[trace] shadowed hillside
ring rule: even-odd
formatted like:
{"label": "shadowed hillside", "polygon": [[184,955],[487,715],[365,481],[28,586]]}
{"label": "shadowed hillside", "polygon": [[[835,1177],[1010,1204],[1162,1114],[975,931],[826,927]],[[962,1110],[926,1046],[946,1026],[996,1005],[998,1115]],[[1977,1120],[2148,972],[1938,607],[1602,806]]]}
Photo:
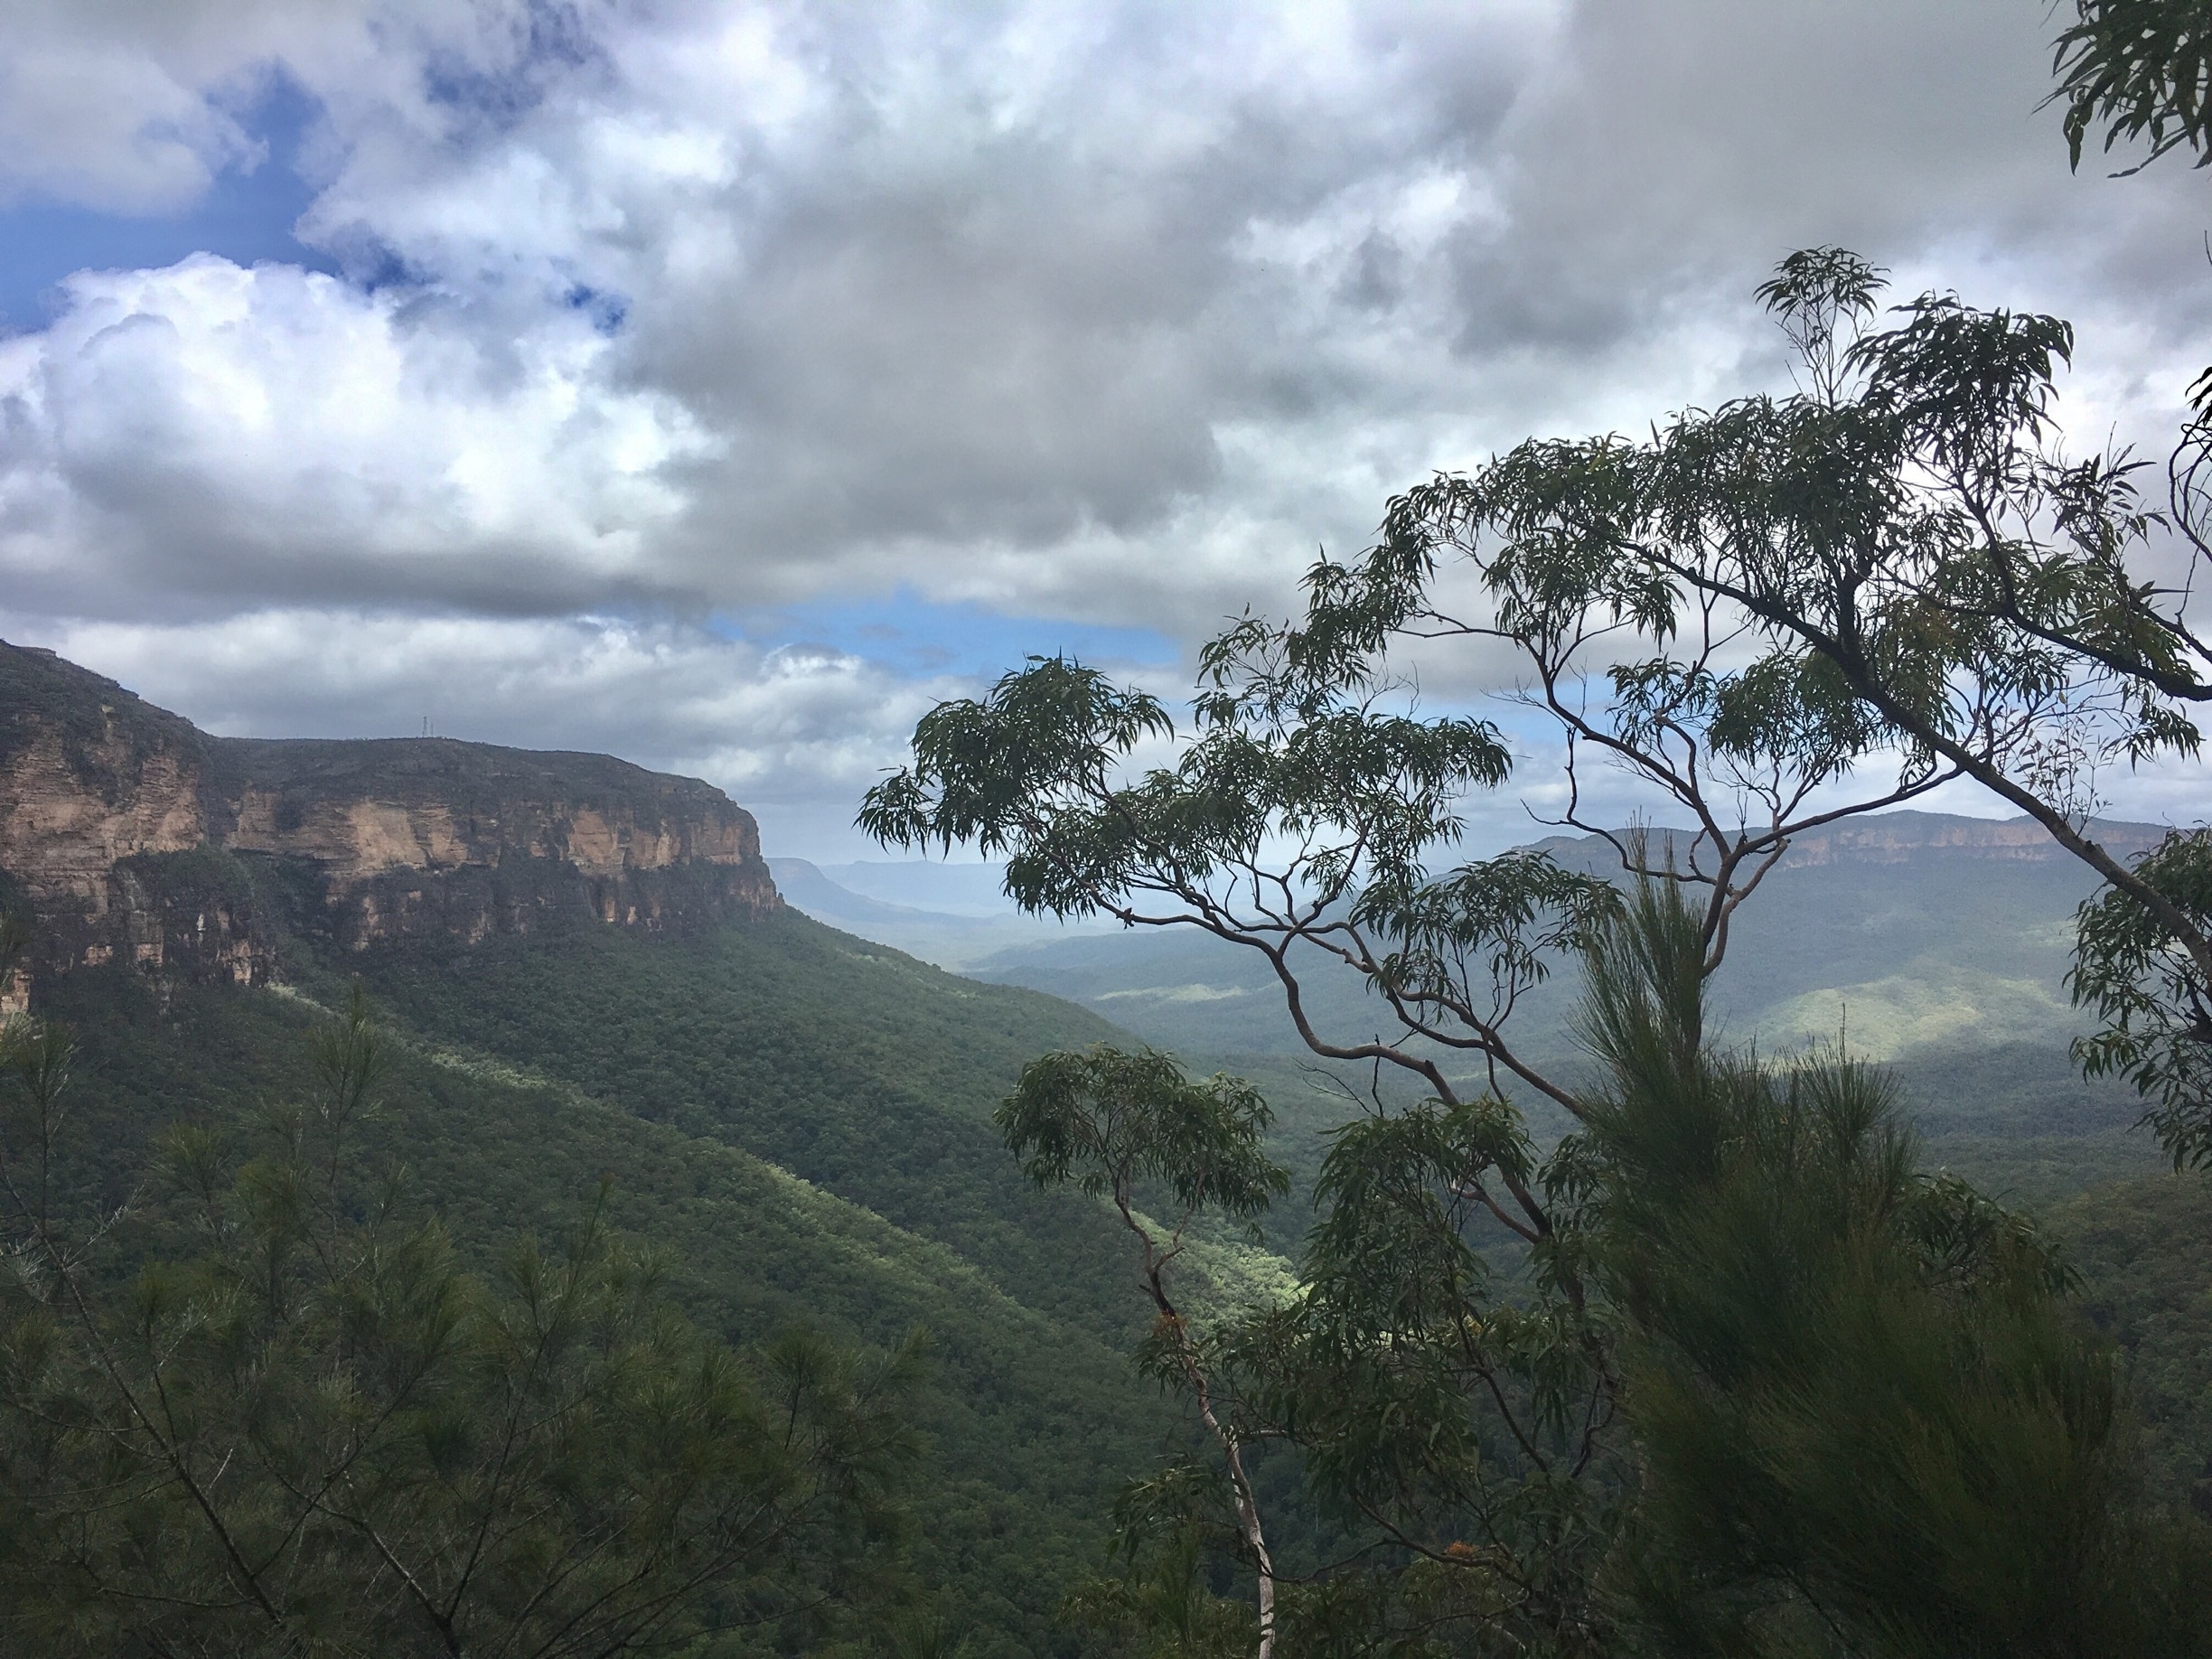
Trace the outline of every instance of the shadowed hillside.
{"label": "shadowed hillside", "polygon": [[232,1141],[303,1084],[305,1032],[356,982],[366,987],[400,1042],[373,1136],[473,1261],[489,1264],[518,1233],[561,1234],[607,1185],[612,1220],[666,1258],[688,1311],[715,1335],[747,1343],[795,1322],[881,1347],[924,1327],[934,1374],[920,1411],[933,1445],[909,1561],[984,1655],[1062,1652],[1053,1609],[1073,1576],[1095,1565],[1111,1495],[1159,1451],[1168,1422],[1123,1357],[1144,1317],[1118,1231],[1097,1204],[1031,1187],[999,1146],[989,1116],[1029,1057],[1114,1034],[1089,1012],[1028,989],[967,981],[785,910],[760,858],[751,817],[713,788],[594,755],[536,755],[438,741],[246,743],[220,740],[49,654],[0,649],[0,876],[39,927],[29,1005],[76,1027],[82,1053],[65,1163],[76,1195],[108,1208],[160,1202],[144,1177],[167,1129],[199,1124]]}

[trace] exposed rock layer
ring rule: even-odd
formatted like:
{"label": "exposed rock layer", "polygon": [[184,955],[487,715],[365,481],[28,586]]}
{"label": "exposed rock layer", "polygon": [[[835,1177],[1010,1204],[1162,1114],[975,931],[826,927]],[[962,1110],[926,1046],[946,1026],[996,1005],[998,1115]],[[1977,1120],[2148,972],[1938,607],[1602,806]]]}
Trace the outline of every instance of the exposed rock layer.
{"label": "exposed rock layer", "polygon": [[0,874],[38,916],[40,965],[55,970],[118,959],[251,983],[271,976],[287,932],[354,948],[403,937],[483,938],[583,922],[671,932],[764,914],[781,907],[752,817],[708,783],[650,772],[605,755],[520,751],[449,740],[272,741],[218,738],[52,653],[0,643]]}
{"label": "exposed rock layer", "polygon": [[[1996,820],[1898,810],[1844,820],[1795,836],[1785,857],[1785,867],[1798,868],[1835,865],[1901,865],[1952,857],[1996,863],[2068,866],[2075,856],[2058,845],[2040,824],[2027,817]],[[2087,837],[2123,864],[2158,845],[2169,832],[2166,826],[2096,818],[2087,826]],[[1602,838],[1554,836],[1533,845],[1568,867],[1610,876],[1620,870],[1620,852]],[[1689,863],[1688,830],[1661,829],[1651,830],[1648,857],[1659,863],[1674,848],[1678,863]]]}

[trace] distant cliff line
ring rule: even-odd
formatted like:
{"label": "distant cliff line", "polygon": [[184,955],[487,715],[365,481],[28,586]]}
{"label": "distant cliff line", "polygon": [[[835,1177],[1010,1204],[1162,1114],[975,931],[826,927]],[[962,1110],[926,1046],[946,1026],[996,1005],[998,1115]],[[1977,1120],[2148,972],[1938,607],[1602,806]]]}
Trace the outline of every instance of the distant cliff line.
{"label": "distant cliff line", "polygon": [[[1838,864],[1903,864],[1929,858],[1953,856],[2005,863],[2067,864],[2074,856],[2057,845],[2040,823],[2028,817],[1987,819],[1907,809],[1867,813],[1793,836],[1784,859],[1793,868]],[[2170,831],[2164,825],[2098,818],[2088,821],[2087,834],[2116,857],[2129,859],[2158,845]],[[1551,836],[1532,846],[1577,867],[1617,869],[1620,858],[1604,836]],[[1655,825],[1646,830],[1654,858],[1663,858],[1670,843],[1687,848],[1695,830]],[[1624,846],[1636,830],[1624,829],[1616,833]]]}
{"label": "distant cliff line", "polygon": [[39,921],[38,966],[55,972],[118,960],[251,984],[275,974],[286,935],[351,951],[407,937],[474,944],[491,937],[587,923],[675,933],[763,916],[783,908],[750,815],[715,787],[597,755],[532,752],[445,739],[267,740],[217,737],[52,652],[0,643],[0,896],[28,907]]}

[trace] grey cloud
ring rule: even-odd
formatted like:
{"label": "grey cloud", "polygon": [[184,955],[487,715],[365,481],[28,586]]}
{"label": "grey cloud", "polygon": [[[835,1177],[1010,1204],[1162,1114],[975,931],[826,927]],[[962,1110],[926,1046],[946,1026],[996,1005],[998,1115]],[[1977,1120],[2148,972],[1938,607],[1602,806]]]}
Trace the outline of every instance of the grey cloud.
{"label": "grey cloud", "polygon": [[[719,190],[629,188],[616,181],[571,253],[631,297],[631,373],[677,391],[733,436],[727,467],[702,483],[709,520],[752,519],[763,543],[818,550],[871,535],[1052,540],[1081,520],[1129,528],[1217,478],[1212,426],[1301,397],[1307,342],[1286,333],[1273,280],[1254,281],[1238,246],[1256,220],[1301,220],[1341,192],[1472,142],[1471,110],[1501,119],[1523,50],[1511,28],[1459,29],[1467,41],[1369,40],[1375,59],[1345,62],[1338,84],[1320,89],[1244,84],[1218,11],[1166,11],[1105,30],[1073,65],[1056,64],[1058,100],[1002,128],[969,108],[979,93],[948,55],[918,107],[886,111],[886,50],[876,32],[812,30],[825,105],[793,145],[736,135],[736,175]],[[490,266],[499,249],[470,247],[451,219],[388,213],[397,249],[421,267]],[[334,190],[327,218],[373,219],[398,168],[388,155],[366,159]],[[666,256],[702,218],[727,230],[732,257],[686,275]],[[561,125],[578,112],[548,108],[528,134],[561,173],[581,171]],[[1199,130],[1166,144],[1146,128],[1182,120]]]}
{"label": "grey cloud", "polygon": [[2201,193],[2180,168],[2127,185],[2068,176],[2055,112],[2038,108],[2050,84],[2047,21],[2008,0],[1928,5],[1915,0],[1845,0],[1753,8],[1722,0],[1656,7],[1598,0],[1579,7],[1563,49],[1503,139],[1513,158],[1504,233],[1466,232],[1455,251],[1464,350],[1474,355],[1540,339],[1589,365],[1636,333],[1734,301],[1781,252],[1816,242],[1843,242],[1894,267],[1946,267],[1966,287],[1974,260],[1994,255],[2045,267],[2071,298],[2092,301],[2117,286],[2196,311],[2203,287],[2192,226],[2201,215]]}
{"label": "grey cloud", "polygon": [[[404,623],[409,662],[472,618],[511,642],[584,613],[680,616],[806,595],[912,586],[930,595],[1164,628],[1186,642],[1244,603],[1285,605],[1317,543],[1355,550],[1392,488],[1535,430],[1588,430],[1780,380],[1784,367],[1748,289],[1791,246],[1840,239],[1921,282],[2077,314],[2095,418],[2157,426],[2173,361],[2204,355],[2212,297],[2199,258],[2205,181],[2172,164],[2128,182],[2068,177],[2046,88],[2048,19],[2015,0],[1741,0],[1352,9],[1165,5],[613,5],[565,11],[584,34],[533,34],[528,5],[361,3],[251,9],[228,59],[206,30],[146,61],[202,102],[246,61],[275,57],[327,101],[316,165],[328,187],[304,231],[394,280],[372,293],[273,271],[85,280],[79,306],[42,335],[0,342],[0,563],[18,610],[127,626],[186,617],[203,643],[274,605]],[[674,730],[640,690],[534,702],[588,733]],[[704,648],[637,653],[632,684],[775,674]],[[819,780],[827,748],[747,740],[773,776]],[[138,63],[135,13],[70,34]],[[129,159],[106,127],[69,139],[85,176]],[[285,655],[270,686],[323,684],[314,663]]]}

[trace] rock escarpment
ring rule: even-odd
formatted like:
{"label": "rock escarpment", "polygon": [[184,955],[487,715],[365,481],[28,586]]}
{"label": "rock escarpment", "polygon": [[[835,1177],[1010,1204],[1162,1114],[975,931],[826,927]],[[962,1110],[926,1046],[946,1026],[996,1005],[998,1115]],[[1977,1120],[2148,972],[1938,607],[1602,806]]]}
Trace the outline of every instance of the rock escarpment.
{"label": "rock escarpment", "polygon": [[278,741],[218,738],[52,653],[0,643],[0,880],[38,918],[37,965],[51,971],[119,960],[196,976],[258,983],[276,973],[287,938],[355,949],[412,937],[473,943],[496,936],[591,923],[672,933],[761,916],[781,908],[752,817],[711,786],[595,755],[527,752],[444,739]]}
{"label": "rock escarpment", "polygon": [[[1985,863],[2052,867],[2074,872],[2083,869],[2039,823],[2025,816],[2003,820],[1964,817],[1906,810],[1869,814],[1804,832],[1792,839],[1782,867],[1790,869],[1861,866],[1926,866],[1954,858]],[[2099,818],[2088,822],[2086,835],[2114,858],[2126,863],[2160,844],[2169,831],[2165,826]],[[1532,844],[1567,867],[1609,876],[1620,869],[1620,852],[1603,838],[1555,836]],[[1677,864],[1688,864],[1687,831],[1663,828],[1649,830],[1654,863],[1664,861],[1673,848]]]}
{"label": "rock escarpment", "polygon": [[[2000,863],[2070,867],[2074,855],[2057,844],[2041,824],[2026,817],[1991,820],[1902,810],[1851,820],[1799,837],[1792,845],[1790,861],[1803,867],[1848,863],[1905,864],[1935,857],[1957,856]],[[2090,821],[2085,833],[2123,863],[2157,845],[2166,833],[2161,826],[2100,819]]]}

